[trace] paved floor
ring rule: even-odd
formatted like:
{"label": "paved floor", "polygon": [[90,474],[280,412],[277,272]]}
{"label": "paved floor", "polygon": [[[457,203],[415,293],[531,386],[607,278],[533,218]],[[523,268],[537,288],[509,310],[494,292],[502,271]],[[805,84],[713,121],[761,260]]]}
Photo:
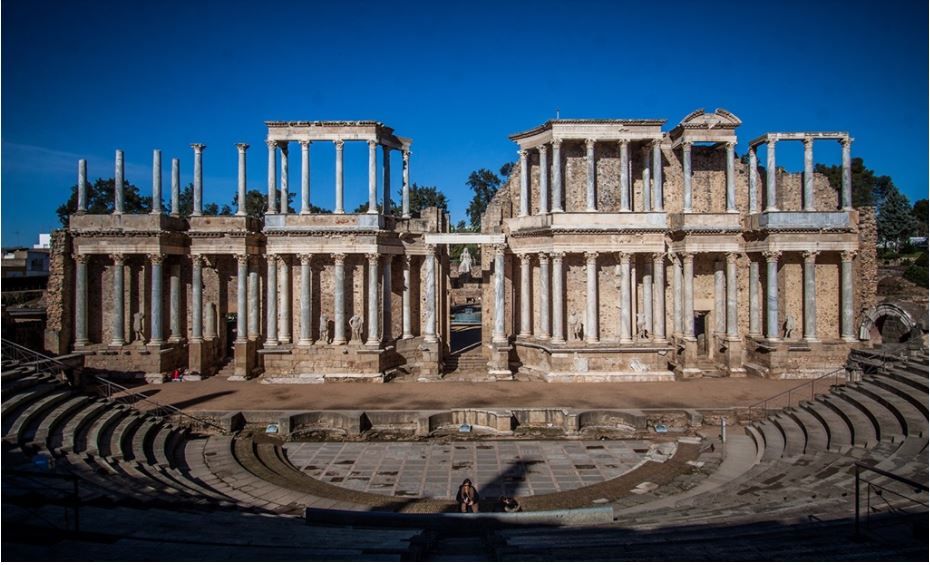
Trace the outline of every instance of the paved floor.
{"label": "paved floor", "polygon": [[651,445],[649,441],[625,440],[621,441],[524,441],[456,442],[445,444],[414,442],[368,443],[285,443],[288,459],[311,477],[346,488],[387,495],[438,498],[454,498],[457,488],[465,478],[471,478],[486,501],[502,495],[529,496],[571,490],[615,478],[631,470],[645,460]]}

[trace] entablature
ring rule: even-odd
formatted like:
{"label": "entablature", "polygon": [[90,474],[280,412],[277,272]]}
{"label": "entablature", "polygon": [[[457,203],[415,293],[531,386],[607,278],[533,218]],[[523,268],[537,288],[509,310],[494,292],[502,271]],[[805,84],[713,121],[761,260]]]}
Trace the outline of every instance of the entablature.
{"label": "entablature", "polygon": [[589,119],[561,120],[549,121],[533,129],[511,135],[510,139],[515,142],[522,148],[530,148],[556,141],[576,140],[580,141],[591,139],[597,142],[612,141],[651,141],[662,140],[664,136],[661,127],[665,123],[665,119]]}
{"label": "entablature", "polygon": [[858,223],[858,213],[854,210],[848,211],[772,211],[755,214],[750,217],[750,229],[757,231],[780,232],[823,232],[832,231],[836,232],[855,231]]}
{"label": "entablature", "polygon": [[265,121],[268,131],[267,141],[289,142],[311,141],[373,141],[381,145],[400,150],[409,150],[413,140],[395,135],[394,130],[380,122],[374,121]]}

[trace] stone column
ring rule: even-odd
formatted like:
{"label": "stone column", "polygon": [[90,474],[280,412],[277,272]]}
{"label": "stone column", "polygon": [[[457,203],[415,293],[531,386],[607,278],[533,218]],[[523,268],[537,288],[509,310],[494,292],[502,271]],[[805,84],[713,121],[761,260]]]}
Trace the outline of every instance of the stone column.
{"label": "stone column", "polygon": [[561,212],[564,210],[562,202],[562,168],[560,148],[561,148],[561,140],[554,139],[552,143],[553,158],[552,159],[552,212]]}
{"label": "stone column", "polygon": [[549,313],[550,305],[550,288],[549,258],[546,253],[539,253],[539,274],[540,290],[539,313],[539,331],[536,337],[540,339],[548,339],[550,335],[550,317]]}
{"label": "stone column", "polygon": [[762,335],[761,328],[761,306],[759,298],[759,277],[760,275],[759,262],[750,257],[749,270],[749,335],[752,337],[758,337]]}
{"label": "stone column", "polygon": [[595,150],[595,139],[585,139],[586,149],[586,207],[587,211],[597,211],[596,190],[596,177]]}
{"label": "stone column", "polygon": [[714,263],[714,281],[715,285],[714,300],[714,331],[716,335],[723,335],[726,330],[726,279],[723,262],[718,261]]}
{"label": "stone column", "polygon": [[366,255],[368,263],[368,280],[367,291],[368,327],[366,345],[371,346],[376,346],[380,344],[379,335],[379,325],[380,321],[379,312],[378,287],[379,269],[379,255],[376,253],[370,253]]}
{"label": "stone column", "polygon": [[564,253],[558,252],[552,254],[552,343],[565,343],[565,331],[563,314],[564,306],[564,297],[563,280],[564,276],[563,267],[563,263]]}
{"label": "stone column", "polygon": [[[279,279],[280,286],[279,291],[279,299],[280,321],[278,336],[280,343],[285,344],[291,342],[291,280],[290,259],[289,255],[279,255],[279,262],[280,268]],[[287,203],[283,199],[282,204]]]}
{"label": "stone column", "polygon": [[383,191],[383,201],[382,214],[387,215],[392,215],[391,197],[390,188],[391,190],[390,167],[390,154],[391,148],[387,146],[382,146],[383,158],[382,157]]}
{"label": "stone column", "polygon": [[753,146],[749,148],[749,193],[748,197],[749,203],[749,213],[758,213],[758,166],[757,147]]}
{"label": "stone column", "polygon": [[335,345],[342,345],[346,343],[345,295],[345,261],[346,255],[341,253],[333,254],[334,264],[334,330],[332,343]]}
{"label": "stone column", "polygon": [[631,310],[631,254],[624,252],[618,253],[619,267],[619,338],[620,344],[632,343]]}
{"label": "stone column", "polygon": [[171,210],[170,215],[173,217],[179,217],[180,213],[179,207],[180,193],[180,166],[179,159],[173,157],[171,165]]}
{"label": "stone column", "polygon": [[267,181],[268,195],[267,199],[268,205],[268,214],[277,214],[277,191],[276,168],[277,168],[276,159],[277,142],[267,139],[266,144],[268,148],[268,166]]}
{"label": "stone column", "polygon": [[344,140],[337,140],[334,142],[335,150],[335,214],[344,214],[344,184],[343,161]]}
{"label": "stone column", "polygon": [[149,345],[158,346],[162,345],[165,341],[164,336],[162,316],[163,306],[163,267],[165,255],[158,253],[148,255],[150,263],[151,269],[150,306],[150,328]]}
{"label": "stone column", "polygon": [[519,217],[527,216],[529,212],[529,192],[527,151],[523,148],[518,151],[520,167],[520,189],[519,212]]}
{"label": "stone column", "polygon": [[169,270],[169,342],[177,342],[181,340],[182,336],[180,317],[181,277],[181,271],[180,264],[175,261],[170,265]]}
{"label": "stone column", "polygon": [[781,254],[779,251],[767,251],[763,253],[766,259],[767,268],[766,295],[766,337],[773,340],[779,338],[778,294],[778,260]]}
{"label": "stone column", "polygon": [[673,269],[673,287],[672,291],[673,305],[673,334],[683,336],[683,325],[682,302],[683,297],[682,264],[681,258],[677,255],[673,254],[671,257]]}
{"label": "stone column", "polygon": [[392,271],[393,255],[386,255],[384,261],[382,268],[382,292],[381,323],[382,331],[381,336],[383,343],[388,343],[393,339],[392,330]]}
{"label": "stone column", "polygon": [[193,207],[192,216],[202,216],[203,179],[202,170],[202,154],[207,145],[199,144],[190,144],[194,151],[194,169],[193,192]]}
{"label": "stone column", "polygon": [[683,253],[683,311],[682,315],[683,319],[683,330],[685,338],[692,339],[695,337],[694,317],[693,271],[694,253]]}
{"label": "stone column", "polygon": [[816,317],[817,313],[816,300],[816,263],[817,251],[807,251],[803,253],[804,261],[803,273],[804,303],[804,329],[803,329],[805,341],[819,341],[817,338],[817,324]]}
{"label": "stone column", "polygon": [[121,346],[126,343],[124,329],[125,325],[124,314],[124,304],[125,300],[124,291],[124,256],[121,254],[114,254],[110,256],[113,263],[113,295],[112,300],[113,308],[111,322],[111,346]]}
{"label": "stone column", "polygon": [[737,253],[728,253],[726,260],[727,269],[726,272],[726,307],[727,311],[726,326],[726,334],[728,338],[734,339],[738,338],[738,293],[737,270]]}
{"label": "stone column", "polygon": [[738,213],[736,202],[735,179],[735,142],[727,142],[726,145],[726,210],[727,213]]}
{"label": "stone column", "polygon": [[665,257],[664,253],[655,253],[653,256],[653,272],[654,280],[653,287],[654,291],[653,306],[653,339],[656,341],[662,341],[666,340],[665,321],[665,265],[664,261]]}
{"label": "stone column", "polygon": [[650,338],[653,338],[653,327],[654,323],[653,318],[653,282],[652,265],[647,261],[645,261],[643,267],[642,285],[643,307],[644,320],[646,329]]}
{"label": "stone column", "polygon": [[204,317],[204,340],[211,341],[217,338],[217,317],[216,304],[212,302],[207,302]]}
{"label": "stone column", "polygon": [[192,262],[191,309],[192,327],[190,343],[199,343],[203,341],[203,306],[202,302],[203,290],[202,276],[203,262],[203,255],[191,255]]}
{"label": "stone column", "polygon": [[814,190],[814,184],[813,139],[810,137],[805,137],[803,141],[804,149],[804,164],[803,187],[802,203],[803,211],[811,212],[815,211]]}
{"label": "stone column", "polygon": [[586,274],[587,292],[586,296],[587,304],[586,318],[584,330],[585,340],[591,344],[598,343],[599,339],[598,318],[598,307],[597,252],[585,252],[586,264]]}
{"label": "stone column", "polygon": [[523,338],[528,338],[531,334],[531,328],[530,323],[532,299],[531,300],[530,275],[530,256],[525,253],[519,254],[521,279],[520,294],[520,303],[521,307],[520,314],[520,328],[518,337]]}
{"label": "stone column", "polygon": [[494,289],[495,293],[494,316],[494,326],[492,340],[496,343],[507,343],[507,337],[504,330],[505,302],[504,289],[505,278],[504,269],[504,261],[505,245],[495,245]]}
{"label": "stone column", "polygon": [[248,327],[248,340],[258,340],[260,333],[259,325],[260,325],[259,313],[260,297],[260,282],[258,270],[258,258],[253,256],[250,261],[248,276],[248,305],[247,309]]}
{"label": "stone column", "polygon": [[152,187],[152,209],[150,213],[154,215],[160,215],[162,212],[162,188],[161,151],[156,148],[153,152]]}
{"label": "stone column", "polygon": [[300,214],[306,215],[311,213],[310,202],[310,146],[311,142],[307,140],[303,140],[299,142],[301,149],[301,205]]}
{"label": "stone column", "polygon": [[405,255],[403,258],[403,281],[402,304],[402,339],[409,339],[413,337],[412,330],[411,305],[411,257]]}
{"label": "stone column", "polygon": [[852,271],[853,263],[856,253],[855,251],[841,251],[841,272],[840,276],[841,286],[841,336],[844,341],[856,341],[856,334],[854,328],[853,302],[854,298],[853,273]]}
{"label": "stone column", "polygon": [[403,150],[402,155],[403,159],[402,172],[402,214],[403,218],[411,218],[410,209],[409,178],[409,161],[411,152],[408,150]]}
{"label": "stone column", "polygon": [[688,142],[681,143],[682,153],[683,183],[683,209],[684,213],[689,213],[693,211],[692,173],[691,150],[692,144]]}
{"label": "stone column", "polygon": [[265,284],[266,290],[266,323],[265,348],[278,346],[278,327],[277,304],[278,300],[277,293],[277,289],[278,255],[267,254],[267,271]]}
{"label": "stone column", "polygon": [[631,203],[630,178],[629,171],[629,140],[622,140],[619,142],[620,160],[620,212],[629,212],[632,210]]}
{"label": "stone column", "polygon": [[249,258],[247,254],[236,254],[237,266],[237,328],[236,343],[245,343],[248,339],[248,266]]}
{"label": "stone column", "polygon": [[[425,342],[434,343],[437,341],[436,323],[436,264],[436,249],[435,245],[427,244],[426,249],[427,254],[424,258],[426,269],[426,280],[424,285],[425,295],[425,318],[426,326],[423,333]],[[497,318],[495,313],[495,337],[497,334]]]}
{"label": "stone column", "polygon": [[312,272],[311,268],[312,254],[300,254],[301,271],[300,298],[300,335],[298,344],[304,346],[312,345]]}
{"label": "stone column", "polygon": [[87,173],[86,160],[82,159],[78,161],[77,204],[77,213],[80,214],[86,213],[87,209],[86,205],[87,185]]}
{"label": "stone column", "polygon": [[548,161],[548,157],[546,145],[545,144],[538,146],[540,167],[539,168],[539,214],[547,214],[549,211]]}
{"label": "stone column", "polygon": [[115,183],[114,192],[114,209],[113,214],[122,214],[124,210],[124,156],[122,150],[117,149],[115,155],[115,174],[114,179]]}
{"label": "stone column", "polygon": [[287,141],[281,141],[279,144],[281,157],[280,168],[280,195],[281,197],[279,209],[279,214],[286,215],[289,213],[289,176],[288,149],[289,145]]}
{"label": "stone column", "polygon": [[88,345],[87,300],[88,293],[87,282],[87,266],[89,255],[79,254],[74,256],[75,264],[76,262],[75,285],[75,347],[82,347]]}
{"label": "stone column", "polygon": [[840,140],[842,147],[842,178],[841,201],[841,206],[843,210],[852,210],[852,204],[851,169],[851,146],[852,138],[846,137]]}
{"label": "stone column", "polygon": [[778,211],[776,195],[776,139],[769,139],[767,143],[767,162],[766,199],[766,212],[773,212]]}
{"label": "stone column", "polygon": [[367,213],[372,214],[377,214],[377,189],[376,166],[376,152],[377,142],[371,139],[368,143],[369,150],[368,161],[368,185],[369,207]]}
{"label": "stone column", "polygon": [[246,159],[246,152],[249,147],[245,142],[236,144],[238,155],[238,174],[237,197],[237,207],[236,216],[247,216],[246,205],[246,190],[247,182]]}
{"label": "stone column", "polygon": [[642,211],[647,212],[651,210],[651,180],[650,157],[650,148],[648,144],[644,144],[642,148],[643,167],[642,172],[643,187],[642,196]]}
{"label": "stone column", "polygon": [[653,144],[653,157],[652,162],[654,191],[653,189],[653,204],[652,208],[654,211],[661,212],[664,210],[663,197],[663,171],[661,145],[661,140],[656,140]]}

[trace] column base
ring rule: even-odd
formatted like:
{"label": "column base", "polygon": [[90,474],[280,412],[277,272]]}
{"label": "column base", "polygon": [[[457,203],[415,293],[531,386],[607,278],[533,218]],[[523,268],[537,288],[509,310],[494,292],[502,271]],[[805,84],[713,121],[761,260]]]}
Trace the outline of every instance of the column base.
{"label": "column base", "polygon": [[111,347],[122,347],[126,344],[122,341],[118,341],[114,340],[115,341],[111,341],[108,345]]}
{"label": "column base", "polygon": [[631,338],[621,338],[618,342],[622,345],[629,345],[634,343],[634,340]]}
{"label": "column base", "polygon": [[816,337],[802,337],[803,341],[809,343],[818,343],[822,340]]}
{"label": "column base", "polygon": [[854,336],[842,336],[842,340],[849,343],[856,343],[860,341],[859,339]]}
{"label": "column base", "polygon": [[278,346],[279,344],[277,340],[266,340],[263,345],[264,348],[272,348]]}
{"label": "column base", "polygon": [[345,345],[348,343],[347,340],[343,339],[333,339],[333,340],[330,345]]}
{"label": "column base", "polygon": [[302,338],[298,341],[297,345],[302,346],[309,346],[313,344],[313,340],[309,338]]}
{"label": "column base", "polygon": [[77,348],[81,348],[86,347],[91,343],[87,340],[83,340],[81,341],[77,341],[74,343],[74,347]]}
{"label": "column base", "polygon": [[165,344],[165,341],[160,339],[161,340],[150,340],[147,344],[147,346],[158,347],[159,347]]}
{"label": "column base", "polygon": [[563,338],[558,338],[554,337],[550,340],[552,344],[565,344],[566,340]]}
{"label": "column base", "polygon": [[408,334],[406,333],[402,335],[402,339],[411,339],[415,336],[412,334]]}
{"label": "column base", "polygon": [[243,211],[237,211],[235,215],[235,216],[240,217],[246,216],[247,214]]}

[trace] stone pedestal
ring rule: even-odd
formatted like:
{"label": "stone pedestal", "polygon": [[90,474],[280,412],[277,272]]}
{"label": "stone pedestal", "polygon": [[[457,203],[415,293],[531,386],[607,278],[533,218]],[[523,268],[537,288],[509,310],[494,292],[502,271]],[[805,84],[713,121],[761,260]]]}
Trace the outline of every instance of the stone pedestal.
{"label": "stone pedestal", "polygon": [[737,337],[729,337],[722,340],[724,350],[722,353],[723,360],[729,372],[729,376],[734,377],[746,377],[747,373],[743,366],[744,360],[744,344],[743,340]]}
{"label": "stone pedestal", "polygon": [[212,375],[215,371],[216,350],[218,343],[218,339],[205,339],[196,343],[192,341],[189,345],[189,357],[188,367],[191,372],[196,372],[203,376]]}
{"label": "stone pedestal", "polygon": [[229,381],[245,381],[252,377],[256,366],[256,360],[257,342],[252,340],[238,341],[234,343],[234,358],[233,375],[228,378]]}
{"label": "stone pedestal", "polygon": [[510,353],[513,348],[508,344],[503,344],[494,343],[490,344],[491,350],[488,365],[488,373],[489,379],[498,381],[513,380],[513,374],[509,366],[509,361]]}
{"label": "stone pedestal", "polygon": [[442,374],[440,365],[441,357],[441,344],[437,341],[424,341],[418,348],[420,353],[419,360],[419,375],[417,380],[423,382],[436,381],[440,379]]}

